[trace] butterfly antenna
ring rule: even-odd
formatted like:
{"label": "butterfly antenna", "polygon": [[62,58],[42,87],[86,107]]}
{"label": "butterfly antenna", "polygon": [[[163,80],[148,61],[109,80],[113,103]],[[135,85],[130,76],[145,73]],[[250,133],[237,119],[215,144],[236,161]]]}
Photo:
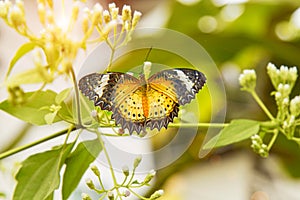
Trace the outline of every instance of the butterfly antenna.
{"label": "butterfly antenna", "polygon": [[144,62],[146,62],[148,59],[153,47],[151,46],[148,51],[145,58]]}

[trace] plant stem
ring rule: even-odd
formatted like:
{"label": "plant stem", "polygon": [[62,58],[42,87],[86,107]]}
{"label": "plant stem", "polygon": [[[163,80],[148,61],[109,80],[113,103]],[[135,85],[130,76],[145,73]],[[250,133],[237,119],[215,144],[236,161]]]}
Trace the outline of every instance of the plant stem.
{"label": "plant stem", "polygon": [[[51,135],[36,141],[25,145],[23,146],[12,149],[0,154],[0,160],[20,152],[29,148],[37,145],[52,139],[65,134],[68,133],[68,129],[67,129],[60,131]],[[222,128],[227,126],[230,124],[226,123],[222,124],[223,123],[189,123],[185,124],[179,123],[173,123],[168,126],[170,127],[200,127],[204,128],[209,127],[218,128]],[[118,135],[104,134],[107,136],[120,136]],[[71,131],[77,130],[76,129],[74,126]],[[113,126],[105,126],[108,127],[115,127],[115,125],[111,125]],[[102,128],[104,127],[102,126],[101,126]]]}
{"label": "plant stem", "polygon": [[6,144],[0,153],[8,151],[16,146],[17,146],[17,145],[26,135],[31,128],[33,126],[30,124],[25,124],[21,131],[19,131],[16,137],[10,142]]}
{"label": "plant stem", "polygon": [[262,101],[259,97],[255,91],[252,91],[251,93],[253,97],[265,113],[272,121],[275,120],[275,119],[271,113],[269,111]]}
{"label": "plant stem", "polygon": [[78,123],[81,128],[82,124],[81,118],[80,103],[80,96],[78,87],[76,79],[75,73],[73,68],[70,69],[70,70],[73,83],[75,91],[76,107],[78,122]]}
{"label": "plant stem", "polygon": [[118,195],[121,196],[121,194],[118,187],[119,186],[117,182],[117,181],[114,171],[112,163],[110,159],[109,155],[102,138],[101,135],[101,133],[97,130],[96,130],[99,140],[108,163],[111,174],[115,188]]}
{"label": "plant stem", "polygon": [[[0,154],[0,160],[2,159],[10,156],[20,152],[29,148],[37,145],[49,140],[65,134],[69,132],[69,128],[64,130],[63,130],[46,137],[31,143],[27,144],[26,145],[15,148]],[[77,128],[73,127],[72,127],[71,131],[73,131]]]}
{"label": "plant stem", "polygon": [[170,122],[169,127],[196,127],[206,128],[210,127],[219,128],[223,128],[229,125],[229,123],[171,123]]}
{"label": "plant stem", "polygon": [[279,130],[274,130],[274,132],[272,133],[274,133],[268,145],[268,150],[269,152],[272,147],[274,143],[275,142],[279,132],[277,131]]}
{"label": "plant stem", "polygon": [[146,200],[149,198],[146,198],[133,191],[131,188],[127,187],[127,189],[137,197],[142,200]]}

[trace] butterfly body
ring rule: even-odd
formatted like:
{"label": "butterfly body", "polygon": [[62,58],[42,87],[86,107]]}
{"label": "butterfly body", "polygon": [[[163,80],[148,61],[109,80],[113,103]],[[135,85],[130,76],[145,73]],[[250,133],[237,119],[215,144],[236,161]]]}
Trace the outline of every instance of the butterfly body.
{"label": "butterfly body", "polygon": [[173,121],[174,118],[178,116],[179,106],[189,103],[194,98],[196,94],[203,86],[206,80],[205,76],[200,72],[196,70],[180,68],[182,69],[174,69],[164,70],[153,75],[149,78],[147,80],[143,74],[138,78],[125,73],[111,72],[105,74],[93,73],[82,78],[79,82],[79,88],[85,96],[94,101],[95,106],[99,106],[104,110],[112,111],[112,118],[114,118],[117,125],[121,125],[122,129],[128,129],[129,133],[135,131],[139,133],[149,127],[151,130],[156,128],[159,130],[163,127],[167,128],[168,124]]}

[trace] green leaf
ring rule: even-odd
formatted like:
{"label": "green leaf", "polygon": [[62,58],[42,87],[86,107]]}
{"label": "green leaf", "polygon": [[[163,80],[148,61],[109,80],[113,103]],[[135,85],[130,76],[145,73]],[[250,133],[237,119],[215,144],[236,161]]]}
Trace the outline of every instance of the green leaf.
{"label": "green leaf", "polygon": [[37,83],[50,82],[51,78],[52,77],[47,77],[48,75],[48,71],[47,73],[46,68],[40,67],[39,69],[37,68],[30,69],[26,71],[13,75],[6,80],[5,84],[10,87],[13,87],[18,86],[24,84],[33,84]]}
{"label": "green leaf", "polygon": [[232,120],[230,124],[228,126],[221,130],[219,134],[215,136],[203,146],[204,149],[208,149],[227,145],[241,141],[246,139],[259,132],[260,126],[259,122],[251,120],[241,119],[237,120]]}
{"label": "green leaf", "polygon": [[52,124],[53,123],[56,116],[57,114],[57,110],[56,112],[52,112],[45,115],[44,118],[47,124]]}
{"label": "green leaf", "polygon": [[9,68],[7,72],[6,77],[8,77],[10,73],[17,61],[27,53],[34,49],[37,45],[36,43],[31,42],[23,44],[20,48],[19,48],[14,56],[11,61],[10,64]]}
{"label": "green leaf", "polygon": [[55,99],[55,101],[57,104],[61,104],[70,94],[72,88],[69,88],[65,89],[59,93],[58,94]]}
{"label": "green leaf", "polygon": [[0,197],[2,198],[6,198],[6,194],[2,192],[0,192]]}
{"label": "green leaf", "polygon": [[64,200],[68,198],[77,186],[86,170],[87,170],[91,162],[93,162],[100,152],[101,152],[102,148],[100,144],[98,139],[93,140],[85,141],[79,144],[78,145],[75,151],[71,153],[71,155],[67,158],[66,163],[66,169],[64,174],[62,190],[62,195]]}
{"label": "green leaf", "polygon": [[61,145],[58,149],[51,150],[33,155],[29,157],[24,161],[23,160],[22,165],[16,176],[17,184],[14,192],[13,199],[16,200],[22,200],[26,199],[35,200],[41,200],[45,199],[50,195],[52,195],[53,191],[58,188],[60,181],[60,174],[61,168],[66,158],[69,154],[73,147],[74,143],[69,143],[64,149]]}
{"label": "green leaf", "polygon": [[[46,91],[42,91],[25,93],[24,98],[28,101],[21,105],[16,105],[11,102],[12,101],[6,100],[0,103],[0,109],[22,120],[35,125],[43,125],[47,124],[44,117],[50,112],[46,109],[40,109],[42,108],[49,107],[55,103],[55,99],[57,95],[54,91],[48,90]],[[61,108],[58,113],[60,115],[56,115],[53,121],[54,122],[60,121],[64,119],[69,119],[69,120],[73,119],[71,114],[65,103],[61,103]]]}

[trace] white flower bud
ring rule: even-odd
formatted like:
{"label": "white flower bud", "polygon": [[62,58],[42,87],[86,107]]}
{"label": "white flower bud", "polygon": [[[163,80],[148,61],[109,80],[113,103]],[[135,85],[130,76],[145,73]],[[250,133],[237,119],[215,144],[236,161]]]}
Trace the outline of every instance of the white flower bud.
{"label": "white flower bud", "polygon": [[89,17],[87,13],[84,13],[82,23],[82,27],[83,33],[87,33],[89,28]]}
{"label": "white flower bud", "polygon": [[131,20],[131,7],[128,5],[124,5],[122,11],[122,20],[124,21]]}
{"label": "white flower bud", "polygon": [[25,21],[25,17],[23,12],[22,11],[18,6],[14,5],[11,10],[10,13],[10,19],[15,27],[17,27],[23,25]]}
{"label": "white flower bud", "polygon": [[129,190],[125,190],[124,192],[124,196],[127,197],[129,197],[131,193],[130,192]]}
{"label": "white flower bud", "polygon": [[241,87],[242,85],[242,90],[251,91],[249,92],[254,91],[256,84],[256,74],[254,70],[244,70],[242,74],[239,76],[239,80]]}
{"label": "white flower bud", "polygon": [[134,11],[134,13],[132,21],[132,29],[134,29],[139,21],[142,15],[142,13],[138,11]]}
{"label": "white flower bud", "polygon": [[108,6],[111,13],[112,11],[112,10],[116,8],[116,4],[115,3],[110,3]]}
{"label": "white flower bud", "polygon": [[163,190],[159,190],[157,191],[150,196],[150,200],[154,200],[159,198],[160,197],[164,194],[164,191]]}
{"label": "white flower bud", "polygon": [[275,65],[272,63],[268,63],[267,67],[268,73],[276,73],[277,69]]}
{"label": "white flower bud", "polygon": [[138,167],[138,166],[140,163],[142,159],[142,156],[140,155],[138,155],[134,161],[134,165],[133,163],[134,168]]}
{"label": "white flower bud", "polygon": [[99,177],[100,177],[100,172],[97,166],[93,165],[92,164],[91,169],[96,176]]}
{"label": "white flower bud", "polygon": [[103,13],[104,22],[107,24],[111,21],[110,15],[108,10],[104,10]]}
{"label": "white flower bud", "polygon": [[38,6],[38,11],[39,19],[42,24],[45,24],[46,16],[46,12],[45,5],[41,3],[39,3]]}
{"label": "white flower bud", "polygon": [[95,190],[95,186],[92,180],[90,179],[86,179],[86,184],[89,188],[93,190],[94,188]]}
{"label": "white flower bud", "polygon": [[78,17],[79,12],[79,8],[80,4],[79,6],[79,1],[77,1],[73,3],[72,13],[71,18],[73,21],[76,21]]}
{"label": "white flower bud", "polygon": [[9,8],[10,5],[6,2],[8,1],[0,1],[0,17],[3,18],[7,17],[8,12]]}
{"label": "white flower bud", "polygon": [[300,113],[300,96],[297,96],[293,98],[290,103],[290,110],[291,114],[297,117]]}
{"label": "white flower bud", "polygon": [[279,92],[276,92],[275,95],[275,99],[280,99],[282,96],[283,95]]}
{"label": "white flower bud", "polygon": [[91,20],[93,25],[97,25],[95,24],[100,23],[101,25],[102,21],[102,17],[101,17],[103,9],[101,5],[98,2],[93,8],[92,20]]}
{"label": "white flower bud", "polygon": [[288,105],[289,103],[289,98],[287,96],[286,98],[284,98],[282,103],[284,104],[282,105]]}
{"label": "white flower bud", "polygon": [[111,11],[112,20],[117,20],[119,11],[119,8],[112,8]]}
{"label": "white flower bud", "polygon": [[126,165],[122,167],[123,174],[126,176],[130,175],[129,174],[129,170],[128,165],[127,167]]}
{"label": "white flower bud", "polygon": [[54,16],[52,11],[51,10],[47,10],[46,13],[46,18],[49,24],[54,24]]}
{"label": "white flower bud", "polygon": [[81,194],[82,200],[92,200],[90,196],[88,194],[84,193]]}
{"label": "white flower bud", "polygon": [[105,25],[105,26],[102,32],[103,35],[102,36],[103,38],[107,38],[110,31],[114,29],[113,28],[117,25],[117,23],[114,19],[113,21],[111,21]]}
{"label": "white flower bud", "polygon": [[16,4],[19,8],[23,14],[24,15],[25,14],[24,3],[22,0],[16,0]]}

